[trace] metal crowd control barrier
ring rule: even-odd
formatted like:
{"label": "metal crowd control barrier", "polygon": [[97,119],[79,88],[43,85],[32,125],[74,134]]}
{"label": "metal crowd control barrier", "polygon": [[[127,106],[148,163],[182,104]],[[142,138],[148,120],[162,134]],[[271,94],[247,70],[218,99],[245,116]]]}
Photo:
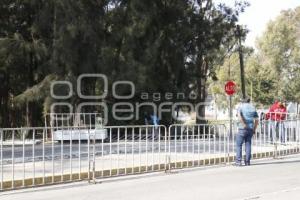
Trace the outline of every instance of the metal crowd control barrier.
{"label": "metal crowd control barrier", "polygon": [[[197,125],[172,125],[167,128],[163,126],[134,126],[80,127],[30,128],[0,129],[1,138],[0,145],[0,191],[5,190],[85,180],[94,182],[98,179],[135,174],[174,170],[184,168],[211,165],[227,164],[235,160],[235,143],[238,126],[234,121],[232,134],[229,130],[229,126],[225,123],[221,124],[216,123]],[[283,120],[280,126],[275,127],[267,121],[261,121],[252,143],[252,158],[277,157],[295,153],[299,153],[299,144],[300,134],[299,119]]]}
{"label": "metal crowd control barrier", "polygon": [[93,178],[101,178],[117,176],[150,172],[166,170],[166,156],[168,151],[166,126],[109,126],[104,128],[107,130],[107,138],[98,142],[94,142],[93,149]]}
{"label": "metal crowd control barrier", "polygon": [[[300,118],[296,119],[289,119],[277,121],[267,120],[260,120],[260,121],[255,134],[252,139],[252,157],[256,158],[260,158],[271,157],[277,158],[281,156],[287,155],[299,152],[300,125]],[[233,125],[233,133],[238,133],[238,122],[234,120]],[[232,134],[231,140],[235,141],[236,134]]]}
{"label": "metal crowd control barrier", "polygon": [[14,189],[69,182],[84,180],[95,181],[96,178],[101,178],[140,173],[166,170],[166,152],[168,154],[167,131],[165,126],[127,126],[95,127],[87,126],[89,127],[66,127],[44,128],[23,128],[1,129],[0,154],[0,190]]}
{"label": "metal crowd control barrier", "polygon": [[169,161],[170,169],[176,169],[180,168],[201,166],[208,165],[225,163],[230,162],[230,152],[233,152],[232,147],[230,144],[230,140],[229,133],[225,125],[221,124],[217,124],[211,125],[207,124],[203,125],[171,125],[169,128],[169,134],[170,138],[169,143]]}
{"label": "metal crowd control barrier", "polygon": [[[96,125],[97,123],[101,123],[102,125],[102,118],[100,113],[50,113],[46,115],[45,120],[45,127],[66,127],[73,126],[77,127],[84,126],[88,126],[92,127]],[[101,122],[98,122],[97,119],[101,118]]]}
{"label": "metal crowd control barrier", "polygon": [[267,120],[262,120],[260,124],[260,128],[259,133],[260,143],[273,145],[274,149],[274,158],[294,153],[299,151],[299,145],[300,129],[299,125],[300,120],[299,119],[293,120],[295,119],[288,119],[284,120],[277,121]]}
{"label": "metal crowd control barrier", "polygon": [[[87,140],[84,146],[82,141],[80,139],[76,144],[72,139],[73,134],[69,134],[69,140],[67,145],[64,137],[65,133],[79,132],[81,136],[82,131],[87,130],[89,135],[90,135],[91,130],[84,127],[62,127],[60,130],[43,128],[25,128],[3,129],[1,131],[1,190],[50,184],[86,179],[90,177],[88,165],[89,161],[91,147],[90,140]],[[61,135],[60,140],[54,136],[54,131]],[[51,134],[52,138],[47,138],[47,134]]]}

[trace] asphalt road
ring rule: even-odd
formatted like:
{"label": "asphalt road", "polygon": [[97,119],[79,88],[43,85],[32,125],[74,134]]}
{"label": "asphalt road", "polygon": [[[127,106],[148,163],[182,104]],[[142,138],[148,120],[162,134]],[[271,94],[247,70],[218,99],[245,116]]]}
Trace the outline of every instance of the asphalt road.
{"label": "asphalt road", "polygon": [[[134,141],[126,141],[128,142],[123,141],[111,143],[105,143],[97,142],[95,145],[95,152],[96,156],[100,156],[112,154],[132,154],[132,153],[136,154],[148,152],[162,152],[169,151],[169,147],[170,145],[171,152],[186,152],[195,153],[195,154],[208,152],[210,150],[211,153],[217,153],[224,152],[224,148],[225,149],[229,148],[229,151],[233,152],[233,148],[234,144],[231,142],[227,143],[222,140],[209,140],[208,139],[199,141],[195,140],[183,140],[171,141],[169,145],[169,143],[162,140],[160,142],[156,141]],[[3,164],[11,164],[12,159],[12,155],[14,155],[14,163],[23,163],[23,153],[24,155],[24,161],[26,162],[39,161],[43,160],[43,156],[47,160],[56,160],[61,159],[62,155],[66,160],[72,156],[72,158],[78,158],[80,154],[80,156],[85,159],[88,155],[88,148],[90,145],[90,153],[93,154],[93,145],[92,143],[88,145],[86,141],[79,144],[77,141],[76,143],[69,144],[71,143],[64,143],[27,145],[24,148],[25,151],[23,151],[23,146],[14,146],[14,148],[11,146],[4,146],[2,150],[2,154]]]}
{"label": "asphalt road", "polygon": [[39,188],[0,193],[0,200],[50,200],[54,199],[75,200],[84,200],[91,199],[104,200],[108,199],[113,200],[154,200],[165,200],[169,199],[176,200],[202,199],[217,200],[250,200],[255,199],[264,200],[283,199],[296,200],[300,199],[300,175],[299,171],[300,165],[300,155],[295,155],[278,160],[269,159],[253,161],[252,165],[248,167],[236,167],[232,166],[203,168],[188,170],[177,171],[170,174],[161,173],[154,173],[149,175],[120,178],[113,181],[109,180],[105,181],[100,184],[77,183]]}

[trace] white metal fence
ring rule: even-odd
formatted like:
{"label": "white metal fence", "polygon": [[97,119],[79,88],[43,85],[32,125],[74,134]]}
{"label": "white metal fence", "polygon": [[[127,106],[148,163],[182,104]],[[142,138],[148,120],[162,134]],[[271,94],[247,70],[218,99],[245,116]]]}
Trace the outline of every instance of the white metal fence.
{"label": "white metal fence", "polygon": [[[19,188],[84,180],[94,181],[102,178],[159,171],[166,171],[189,167],[224,164],[234,161],[235,157],[235,140],[238,127],[234,121],[232,134],[227,123],[222,124],[184,125],[172,125],[168,128],[164,126],[117,126],[95,127],[88,126],[76,127],[72,126],[51,128],[26,128],[0,129],[1,138],[0,145],[0,190],[14,189]],[[278,126],[271,121],[262,120],[253,139],[252,152],[253,158],[276,157],[299,152],[299,142],[300,134],[299,119],[282,120]]]}
{"label": "white metal fence", "polygon": [[217,164],[229,162],[229,155],[232,150],[230,142],[230,136],[225,125],[221,124],[217,124],[213,125],[173,125],[169,127],[169,133],[170,137],[169,144],[169,157],[170,169],[172,169],[205,165]]}

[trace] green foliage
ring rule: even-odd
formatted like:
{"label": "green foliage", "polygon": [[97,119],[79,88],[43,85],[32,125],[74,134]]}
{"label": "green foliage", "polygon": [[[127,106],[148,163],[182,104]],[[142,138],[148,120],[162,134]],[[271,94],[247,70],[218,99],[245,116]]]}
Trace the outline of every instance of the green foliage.
{"label": "green foliage", "polygon": [[[56,101],[51,98],[49,91],[51,82],[55,80],[68,80],[76,87],[76,78],[82,73],[102,73],[108,76],[110,85],[117,80],[128,80],[133,82],[136,87],[135,97],[129,101],[136,102],[141,102],[140,96],[142,92],[158,93],[174,92],[195,93],[198,97],[194,103],[205,100],[207,93],[207,77],[215,77],[215,67],[222,62],[227,50],[235,40],[234,33],[239,13],[243,11],[247,4],[240,2],[236,8],[230,8],[223,4],[215,5],[212,0],[150,0],[64,0],[60,1],[34,0],[29,1],[3,0],[0,4],[0,69],[4,71],[7,81],[1,100],[1,119],[0,126],[11,126],[22,125],[33,126],[41,123],[43,114],[49,113],[50,104]],[[82,84],[83,93],[91,95],[100,94],[103,86],[95,79],[90,79]],[[74,95],[68,101],[74,105],[79,104],[83,100]],[[110,106],[117,101],[110,92],[106,101]],[[170,116],[165,116],[162,123],[170,123]],[[128,89],[121,89],[120,95],[129,93]],[[9,117],[2,117],[8,113]]]}
{"label": "green foliage", "polygon": [[259,38],[257,42],[258,50],[258,54],[262,69],[265,74],[264,78],[266,79],[265,84],[269,85],[269,91],[273,96],[273,98],[281,98],[290,101],[299,101],[299,82],[300,52],[300,28],[299,24],[300,20],[300,7],[296,8],[297,9],[284,11],[273,21],[269,22],[267,29],[261,38]]}
{"label": "green foliage", "polygon": [[[252,96],[254,102],[264,105],[269,105],[273,103],[275,99],[281,99],[289,101],[300,102],[300,84],[299,80],[300,74],[300,25],[300,7],[292,10],[283,11],[274,21],[270,21],[265,32],[263,34],[257,41],[257,52],[253,52],[250,50],[244,50],[245,62],[246,89],[248,96]],[[211,92],[216,96],[218,105],[221,107],[226,107],[227,103],[222,87],[224,87],[224,82],[231,78],[240,85],[240,76],[238,56],[237,53],[233,53],[229,58],[227,57],[224,63],[216,73],[219,81],[211,83]],[[231,64],[231,76],[228,75],[229,64]]]}

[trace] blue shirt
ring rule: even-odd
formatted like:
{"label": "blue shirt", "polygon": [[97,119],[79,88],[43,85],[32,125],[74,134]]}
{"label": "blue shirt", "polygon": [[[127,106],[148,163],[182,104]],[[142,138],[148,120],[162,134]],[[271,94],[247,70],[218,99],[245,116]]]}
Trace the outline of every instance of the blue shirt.
{"label": "blue shirt", "polygon": [[[248,103],[242,103],[240,107],[239,108],[238,113],[242,116],[243,116],[245,122],[248,128],[254,129],[254,120],[258,118],[258,114],[255,108],[252,104]],[[244,127],[242,123],[243,122],[239,122],[239,128],[244,128]]]}
{"label": "blue shirt", "polygon": [[155,115],[151,115],[151,120],[153,125],[158,126],[159,124],[159,118]]}

